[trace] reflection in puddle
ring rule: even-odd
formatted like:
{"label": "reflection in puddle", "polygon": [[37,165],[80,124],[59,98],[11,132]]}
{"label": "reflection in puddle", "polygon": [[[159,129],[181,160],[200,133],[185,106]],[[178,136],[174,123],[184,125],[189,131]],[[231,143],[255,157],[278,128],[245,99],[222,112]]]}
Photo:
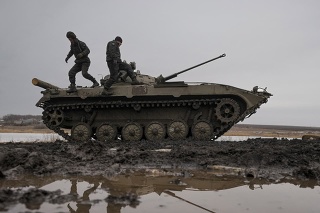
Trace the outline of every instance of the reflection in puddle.
{"label": "reflection in puddle", "polygon": [[[40,142],[38,141],[45,142],[53,142],[57,140],[64,140],[62,137],[55,133],[0,133],[0,142]],[[242,141],[246,140],[250,138],[262,138],[259,136],[221,136],[215,141]],[[276,137],[279,139],[282,137]],[[265,138],[269,138],[269,137],[262,137]],[[270,138],[274,138],[275,137],[271,137]]]}
{"label": "reflection in puddle", "polygon": [[[186,173],[162,174],[155,170],[151,170],[145,173],[134,173],[113,177],[58,177],[54,176],[46,177],[25,177],[20,180],[0,180],[1,191],[0,196],[0,211],[19,212],[68,212],[72,213],[79,212],[105,212],[109,213],[124,212],[318,212],[319,208],[320,186],[316,181],[303,181],[287,180],[272,184],[262,180],[237,178],[221,177],[208,173],[198,172],[192,174]],[[12,193],[9,198],[5,196],[10,188]]]}

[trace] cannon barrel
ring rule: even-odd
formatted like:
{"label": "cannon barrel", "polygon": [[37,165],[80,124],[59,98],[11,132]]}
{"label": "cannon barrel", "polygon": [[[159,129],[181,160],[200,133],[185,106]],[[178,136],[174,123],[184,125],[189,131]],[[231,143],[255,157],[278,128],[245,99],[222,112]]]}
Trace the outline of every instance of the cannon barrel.
{"label": "cannon barrel", "polygon": [[160,83],[166,82],[166,81],[176,77],[180,74],[195,68],[203,65],[210,62],[226,56],[226,54],[223,54],[219,56],[204,62],[199,64],[186,69],[179,72],[173,74],[166,77],[162,77],[162,75],[157,78],[157,82]]}
{"label": "cannon barrel", "polygon": [[48,83],[44,81],[40,80],[36,78],[33,78],[32,80],[32,84],[39,87],[46,89],[60,89],[60,88],[54,85]]}

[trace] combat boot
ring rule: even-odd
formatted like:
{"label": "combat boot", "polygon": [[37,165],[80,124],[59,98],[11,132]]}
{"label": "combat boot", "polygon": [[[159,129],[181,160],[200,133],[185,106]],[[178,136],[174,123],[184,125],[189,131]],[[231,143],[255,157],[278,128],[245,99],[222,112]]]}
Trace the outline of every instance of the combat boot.
{"label": "combat boot", "polygon": [[98,82],[95,80],[94,79],[93,84],[91,87],[92,88],[100,86]]}
{"label": "combat boot", "polygon": [[104,89],[101,93],[101,95],[105,96],[109,96],[113,94],[113,92],[108,89]]}
{"label": "combat boot", "polygon": [[69,89],[68,88],[67,93],[73,93],[77,91],[76,86],[75,84],[70,84]]}

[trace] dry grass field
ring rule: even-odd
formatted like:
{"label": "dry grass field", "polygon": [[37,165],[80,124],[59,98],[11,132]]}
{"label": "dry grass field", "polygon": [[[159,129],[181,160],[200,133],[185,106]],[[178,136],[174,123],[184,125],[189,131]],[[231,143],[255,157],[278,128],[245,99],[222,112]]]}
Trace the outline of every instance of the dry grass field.
{"label": "dry grass field", "polygon": [[[310,127],[288,126],[264,125],[237,124],[233,127],[226,133],[223,135],[228,136],[250,136],[265,137],[296,138],[300,138],[304,135],[320,135],[320,127]],[[0,133],[54,133],[54,132],[43,126],[0,126]]]}
{"label": "dry grass field", "polygon": [[36,126],[29,125],[25,126],[0,126],[0,133],[54,133],[53,131],[45,127],[40,126],[42,127]]}
{"label": "dry grass field", "polygon": [[228,136],[247,136],[268,137],[293,138],[300,138],[304,135],[320,135],[320,127],[309,127],[291,126],[269,125],[258,125],[242,124],[238,124],[233,127],[228,132],[223,135]]}

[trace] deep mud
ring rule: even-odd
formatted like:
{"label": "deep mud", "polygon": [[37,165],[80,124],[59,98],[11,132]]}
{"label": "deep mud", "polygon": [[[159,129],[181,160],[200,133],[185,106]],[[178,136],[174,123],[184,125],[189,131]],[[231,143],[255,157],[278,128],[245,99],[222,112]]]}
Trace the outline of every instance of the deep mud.
{"label": "deep mud", "polygon": [[[252,139],[237,142],[227,141],[207,141],[198,142],[194,141],[138,142],[119,142],[105,143],[89,141],[85,143],[66,142],[58,141],[51,143],[0,143],[0,179],[5,180],[28,179],[28,175],[45,176],[90,176],[111,177],[130,173],[134,171],[142,171],[155,168],[164,174],[172,172],[177,172],[181,174],[189,174],[196,170],[204,172],[216,170],[217,175],[244,177],[244,178],[268,180],[269,184],[289,180],[312,180],[314,185],[320,185],[320,140],[304,141],[296,139],[275,139]],[[0,188],[0,210],[4,211],[11,206],[21,202],[29,209],[38,209],[43,202],[54,203],[65,203],[79,199],[72,194],[64,195],[58,190],[51,192],[36,188],[32,188],[27,190]],[[137,197],[124,195],[128,197],[108,197],[106,202],[127,203],[133,206],[138,205]]]}
{"label": "deep mud", "polygon": [[203,142],[187,141],[155,142],[141,141],[143,142],[125,142],[121,141],[109,143],[102,143],[89,141],[85,143],[70,143],[58,141],[51,143],[0,143],[0,178],[13,179],[18,176],[30,174],[41,175],[93,175],[112,176],[134,170],[138,170],[148,168],[154,168],[163,169],[164,171],[211,170],[217,165],[241,168],[236,175],[274,180],[274,181],[285,178],[308,179],[320,180],[320,140],[304,141],[296,139],[291,140],[285,139],[279,140],[275,138],[273,139],[252,139],[237,142],[225,141],[218,142],[210,141]]}

